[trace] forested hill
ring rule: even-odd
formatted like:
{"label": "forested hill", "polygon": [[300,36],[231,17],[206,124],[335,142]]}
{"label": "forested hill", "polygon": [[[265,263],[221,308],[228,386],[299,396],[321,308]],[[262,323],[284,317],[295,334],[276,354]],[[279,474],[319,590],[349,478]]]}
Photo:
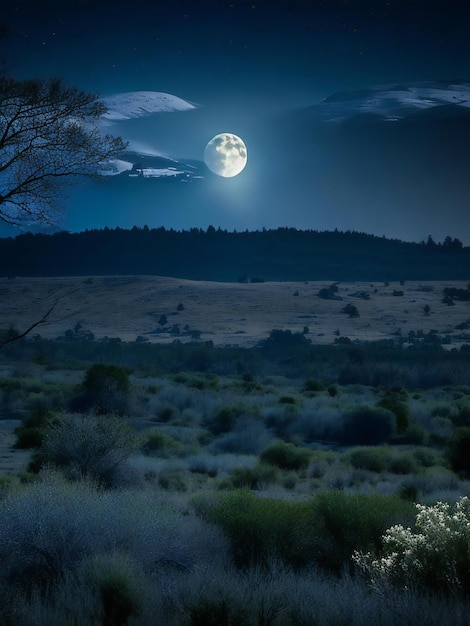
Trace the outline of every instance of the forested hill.
{"label": "forested hill", "polygon": [[120,229],[89,230],[75,234],[61,232],[50,235],[40,234],[23,234],[16,237],[0,239],[0,276],[124,275],[149,274],[184,278],[227,281],[286,280],[344,280],[470,280],[470,247],[463,247],[459,240],[448,237],[438,245],[430,237],[426,243],[408,243],[355,232],[320,232],[281,228],[274,230],[231,232],[216,229],[180,231],[134,227],[130,230]]}

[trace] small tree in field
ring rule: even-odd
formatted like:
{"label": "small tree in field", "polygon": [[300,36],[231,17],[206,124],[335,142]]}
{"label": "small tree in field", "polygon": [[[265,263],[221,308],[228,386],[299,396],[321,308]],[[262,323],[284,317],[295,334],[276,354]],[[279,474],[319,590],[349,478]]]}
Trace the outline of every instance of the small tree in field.
{"label": "small tree in field", "polygon": [[358,318],[360,315],[358,310],[356,306],[352,304],[348,304],[348,305],[341,309],[341,312],[347,314],[349,318]]}
{"label": "small tree in field", "polygon": [[126,412],[130,386],[128,371],[124,368],[119,366],[103,364],[94,364],[87,370],[83,384],[84,393],[83,404],[83,408],[86,410],[92,409],[99,414],[122,414]]}
{"label": "small tree in field", "polygon": [[119,154],[126,146],[120,138],[103,133],[98,124],[99,119],[106,109],[96,96],[65,85],[59,80],[35,80],[19,81],[0,74],[0,221],[19,226],[34,223],[51,223],[57,211],[63,188],[62,183],[81,176],[94,176],[105,162]]}

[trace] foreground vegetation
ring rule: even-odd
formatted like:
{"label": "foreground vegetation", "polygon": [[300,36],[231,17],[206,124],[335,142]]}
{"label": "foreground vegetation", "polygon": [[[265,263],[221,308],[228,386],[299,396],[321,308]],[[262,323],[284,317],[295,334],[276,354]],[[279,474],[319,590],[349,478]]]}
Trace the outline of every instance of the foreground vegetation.
{"label": "foreground vegetation", "polygon": [[103,624],[228,625],[418,624],[467,623],[470,558],[468,542],[470,482],[470,365],[466,349],[445,352],[440,346],[424,345],[407,350],[387,344],[314,346],[293,335],[277,332],[256,349],[215,348],[209,343],[154,345],[118,342],[21,340],[6,345],[0,355],[1,416],[16,426],[16,450],[29,450],[29,465],[17,464],[12,450],[10,468],[1,476],[0,539],[1,622],[7,625]]}

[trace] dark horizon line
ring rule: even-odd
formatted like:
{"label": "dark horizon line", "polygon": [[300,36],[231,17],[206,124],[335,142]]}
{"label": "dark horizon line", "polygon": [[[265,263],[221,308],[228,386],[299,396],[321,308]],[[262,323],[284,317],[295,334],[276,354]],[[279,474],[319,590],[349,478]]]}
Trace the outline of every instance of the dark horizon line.
{"label": "dark horizon line", "polygon": [[368,237],[392,242],[412,245],[445,246],[453,243],[454,247],[465,249],[470,248],[462,243],[458,238],[447,235],[443,241],[436,241],[430,234],[419,241],[413,240],[405,240],[398,237],[390,237],[384,234],[380,235],[354,229],[341,230],[337,228],[320,230],[312,228],[301,228],[290,226],[266,227],[242,230],[222,228],[220,225],[216,227],[211,224],[206,228],[194,226],[187,228],[179,228],[160,226],[150,227],[146,224],[140,226],[135,224],[131,227],[122,227],[118,226],[110,227],[106,226],[94,228],[86,228],[82,230],[74,231],[63,229],[52,232],[28,231],[19,233],[16,235],[0,236],[0,240],[16,239],[21,237],[36,236],[52,237],[62,235],[69,235],[74,236],[92,232],[111,232],[116,231],[123,232],[142,231],[181,234],[202,234],[219,233],[230,235],[290,232],[323,235],[342,235]]}

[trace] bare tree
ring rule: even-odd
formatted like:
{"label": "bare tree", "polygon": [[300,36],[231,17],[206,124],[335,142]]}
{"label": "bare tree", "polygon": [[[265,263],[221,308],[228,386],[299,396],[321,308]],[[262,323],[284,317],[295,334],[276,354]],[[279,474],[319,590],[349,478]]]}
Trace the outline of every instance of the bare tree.
{"label": "bare tree", "polygon": [[19,226],[35,223],[52,223],[59,209],[59,201],[64,191],[64,182],[82,176],[95,176],[103,164],[120,153],[126,147],[122,139],[102,132],[98,121],[106,109],[95,94],[90,94],[65,85],[59,80],[36,80],[20,81],[0,75],[0,221]]}

